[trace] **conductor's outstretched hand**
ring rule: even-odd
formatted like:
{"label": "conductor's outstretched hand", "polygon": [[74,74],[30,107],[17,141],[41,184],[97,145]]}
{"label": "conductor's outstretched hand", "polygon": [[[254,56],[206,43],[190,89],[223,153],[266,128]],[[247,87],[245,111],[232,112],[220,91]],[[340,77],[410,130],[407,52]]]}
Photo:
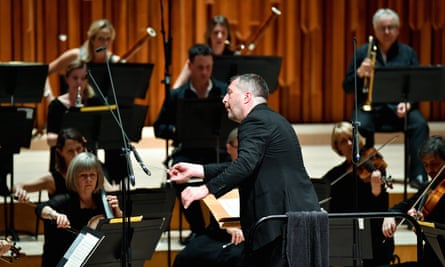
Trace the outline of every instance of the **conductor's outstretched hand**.
{"label": "conductor's outstretched hand", "polygon": [[204,171],[203,166],[199,164],[183,163],[177,163],[168,170],[167,173],[169,174],[171,182],[182,183],[186,183],[191,177],[202,178],[204,177]]}

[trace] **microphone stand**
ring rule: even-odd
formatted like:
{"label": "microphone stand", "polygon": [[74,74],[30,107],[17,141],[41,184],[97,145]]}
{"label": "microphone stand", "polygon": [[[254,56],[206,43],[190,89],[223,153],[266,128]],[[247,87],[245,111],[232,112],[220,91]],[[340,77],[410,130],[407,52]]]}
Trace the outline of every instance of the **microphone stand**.
{"label": "microphone stand", "polygon": [[[164,48],[164,58],[165,62],[164,69],[164,78],[162,82],[165,86],[165,90],[164,105],[168,101],[170,96],[171,82],[170,65],[171,67],[171,55],[172,51],[171,46],[172,41],[171,34],[171,6],[172,8],[171,0],[168,0],[168,37],[165,31],[165,25],[163,0],[160,0],[161,18],[161,32],[163,40]],[[165,161],[166,168],[168,168],[169,150],[169,139],[166,139],[165,149],[166,157],[166,163]]]}
{"label": "microphone stand", "polygon": [[[165,86],[165,90],[164,105],[170,99],[171,80],[170,68],[171,64],[171,57],[172,51],[171,47],[172,43],[171,31],[172,20],[171,22],[172,14],[172,1],[168,0],[168,33],[168,37],[165,31],[164,5],[163,4],[164,0],[160,0],[161,24],[161,32],[163,40],[164,48],[164,58],[165,62],[164,69],[164,78],[162,82]],[[167,232],[167,244],[168,248],[167,255],[167,266],[171,266],[171,237],[170,226]],[[166,139],[165,148],[166,161],[165,164],[166,168],[168,168],[169,151],[169,139]],[[168,186],[168,183],[165,185]]]}
{"label": "microphone stand", "polygon": [[[353,167],[352,171],[353,183],[353,210],[357,213],[358,207],[358,192],[357,170],[360,159],[359,135],[358,128],[360,124],[358,120],[358,100],[357,93],[358,95],[357,77],[357,73],[354,76],[354,96],[355,94],[354,103],[354,111],[355,117],[352,123],[353,128],[352,149],[352,161]],[[358,245],[359,245],[358,238],[358,220],[353,218],[353,267],[357,266],[357,259],[359,259],[359,255],[360,251]],[[353,61],[355,72],[357,69],[357,58],[356,54],[357,48],[357,40],[355,36],[353,39],[354,58]]]}
{"label": "microphone stand", "polygon": [[[130,152],[133,151],[137,161],[141,164],[142,169],[149,175],[151,174],[142,161],[138,153],[130,143],[130,141],[124,129],[115,89],[109,61],[107,57],[106,48],[104,46],[96,49],[96,53],[99,52],[104,51],[105,57],[105,62],[108,74],[114,101],[116,108],[116,115],[110,108],[110,111],[118,126],[121,132],[124,155],[127,163],[127,177],[122,180],[122,208],[123,214],[122,227],[121,262],[121,266],[124,267],[131,266],[131,244],[128,238],[131,231],[131,223],[127,213],[127,205],[129,196],[128,192],[130,182],[133,186],[135,183],[135,178],[130,158]],[[107,106],[110,106],[106,98],[99,87],[90,71],[87,71],[89,75],[101,96]]]}

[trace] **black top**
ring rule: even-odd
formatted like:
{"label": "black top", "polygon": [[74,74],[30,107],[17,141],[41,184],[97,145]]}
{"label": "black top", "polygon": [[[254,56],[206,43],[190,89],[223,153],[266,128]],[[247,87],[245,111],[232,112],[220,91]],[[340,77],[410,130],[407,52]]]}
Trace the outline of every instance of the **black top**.
{"label": "black top", "polygon": [[[158,117],[154,123],[154,131],[156,137],[160,138],[173,140],[173,145],[178,148],[180,143],[176,134],[177,118],[177,109],[179,100],[186,99],[199,99],[195,92],[190,89],[190,81],[185,84],[171,91],[169,95],[164,102]],[[177,149],[172,156],[174,162],[185,161],[195,163],[202,163],[216,162],[216,154],[215,147],[210,147],[208,148],[199,148]],[[207,99],[213,99],[222,100],[222,99],[226,93],[227,88],[227,84],[212,78],[212,87],[208,95]],[[222,151],[220,152],[220,157],[226,159],[226,154]]]}
{"label": "black top", "polygon": [[[244,235],[248,239],[250,229],[260,218],[270,215],[284,214],[289,211],[307,211],[320,210],[316,193],[304,166],[300,145],[294,130],[287,120],[279,114],[268,108],[266,104],[258,104],[240,124],[238,130],[238,158],[231,163],[211,164],[204,165],[205,181],[210,192],[218,198],[234,188],[239,186],[240,204],[240,217],[241,225]],[[282,223],[272,223],[260,228],[253,242],[253,249],[259,249],[282,235]]]}
{"label": "black top", "polygon": [[[445,211],[444,213],[445,205],[445,197],[441,196],[438,200],[436,204],[430,213],[426,217],[425,215],[424,221],[445,224]],[[396,211],[405,213],[412,208],[415,202],[419,199],[421,195],[425,190],[428,185],[424,185],[424,186],[420,188],[416,194],[409,198],[395,205],[388,210],[392,211]],[[442,266],[439,260],[431,247],[427,241],[424,246],[424,250],[423,265],[420,266]],[[433,190],[436,188],[445,177],[443,174],[441,178],[440,176],[429,189]],[[422,207],[418,205],[426,202],[427,194],[425,197],[425,201],[419,201],[415,208],[422,211]]]}
{"label": "black top", "polygon": [[[375,67],[386,67],[409,66],[415,66],[420,65],[415,51],[409,46],[399,42],[395,42],[389,50],[387,54],[386,62],[383,58],[377,44],[376,59]],[[343,82],[343,88],[346,93],[354,93],[355,85],[354,78],[356,74],[356,70],[354,68],[354,63],[352,59]],[[368,44],[364,44],[357,49],[356,54],[356,66],[358,69],[362,62],[367,56]],[[364,103],[368,95],[361,93],[362,88],[364,79],[357,76],[357,87],[360,93],[357,95],[358,99],[358,104],[361,105]],[[385,105],[383,104],[375,104],[378,105]]]}
{"label": "black top", "polygon": [[[84,209],[80,207],[80,200],[77,194],[71,192],[66,194],[60,194],[55,196],[51,199],[38,205],[36,208],[36,214],[40,217],[43,207],[50,206],[58,212],[67,215],[71,225],[72,229],[80,230],[83,226],[87,225],[91,218],[97,215],[105,214],[100,194],[94,194],[93,197],[97,206],[97,209]],[[42,258],[42,266],[49,267],[56,266],[58,262],[75,239],[76,235],[64,229],[59,229],[53,220],[44,220],[47,224],[45,231],[45,239]]]}
{"label": "black top", "polygon": [[[371,189],[371,183],[364,181],[357,177],[354,181],[354,176],[351,172],[339,180],[337,179],[347,172],[350,167],[349,163],[345,161],[341,164],[333,168],[322,177],[322,180],[331,183],[336,180],[335,184],[331,186],[331,191],[329,209],[329,213],[354,212],[372,212],[387,211],[388,207],[389,197],[384,185],[381,186],[381,193],[377,196],[373,196]],[[371,229],[373,253],[373,259],[370,263],[372,266],[389,264],[393,257],[394,245],[394,240],[385,238],[381,230],[383,219],[371,219]],[[357,204],[354,198],[355,183],[357,186]]]}

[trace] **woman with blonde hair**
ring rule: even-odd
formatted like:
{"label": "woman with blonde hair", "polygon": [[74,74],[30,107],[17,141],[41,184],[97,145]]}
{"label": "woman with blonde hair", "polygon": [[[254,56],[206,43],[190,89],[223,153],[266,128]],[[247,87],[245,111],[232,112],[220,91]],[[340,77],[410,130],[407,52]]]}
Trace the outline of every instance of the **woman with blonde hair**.
{"label": "woman with blonde hair", "polygon": [[[331,185],[329,207],[329,213],[387,211],[389,203],[389,197],[382,178],[386,175],[385,170],[376,166],[369,166],[370,169],[354,175],[352,171],[353,167],[353,128],[351,123],[347,122],[339,122],[334,125],[331,136],[331,147],[339,156],[344,157],[344,161],[331,169],[321,179]],[[371,219],[371,226],[373,254],[373,259],[363,260],[363,266],[367,267],[384,265],[385,267],[393,259],[394,243],[394,239],[389,239],[384,242],[385,238],[381,231],[382,219]],[[364,153],[363,149],[364,145],[364,138],[359,135],[359,144],[360,154]],[[360,167],[364,167],[368,163],[363,163]],[[366,157],[361,158],[366,160]]]}
{"label": "woman with blonde hair", "polygon": [[[112,43],[114,40],[116,35],[114,27],[108,19],[102,19],[95,21],[91,24],[87,33],[87,39],[81,47],[69,49],[49,64],[48,76],[63,71],[75,60],[81,60],[87,63],[91,62],[100,63],[104,63],[107,59],[114,63],[119,61],[120,57],[113,54],[110,50]],[[49,97],[48,99],[48,103],[53,99],[53,95],[51,87],[48,80],[47,81],[45,87],[45,96]],[[106,54],[102,52],[100,53],[96,53],[96,49],[100,47],[106,47]]]}
{"label": "woman with blonde hair", "polygon": [[111,208],[114,217],[122,217],[122,212],[120,208],[117,196],[109,195],[103,198],[102,192],[105,179],[101,164],[93,153],[86,152],[82,152],[72,159],[67,171],[66,178],[66,185],[68,193],[55,196],[46,202],[39,204],[36,208],[37,215],[42,219],[55,221],[52,227],[48,227],[45,232],[45,238],[44,249],[42,259],[42,266],[56,266],[58,261],[62,258],[65,252],[74,240],[76,236],[69,231],[63,229],[68,228],[80,230],[83,226],[88,225],[89,221],[99,215],[105,215],[105,209]]}

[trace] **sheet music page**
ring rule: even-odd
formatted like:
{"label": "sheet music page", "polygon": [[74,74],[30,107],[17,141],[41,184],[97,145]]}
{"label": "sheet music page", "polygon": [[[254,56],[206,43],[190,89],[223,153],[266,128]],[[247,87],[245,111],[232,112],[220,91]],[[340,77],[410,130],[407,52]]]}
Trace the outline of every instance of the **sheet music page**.
{"label": "sheet music page", "polygon": [[67,252],[64,257],[67,261],[64,266],[69,267],[77,267],[82,265],[88,257],[91,251],[93,251],[95,247],[101,239],[89,233],[85,234],[79,234],[75,241]]}
{"label": "sheet music page", "polygon": [[223,207],[230,216],[231,217],[239,217],[240,215],[239,199],[231,198],[221,198],[218,200]]}

